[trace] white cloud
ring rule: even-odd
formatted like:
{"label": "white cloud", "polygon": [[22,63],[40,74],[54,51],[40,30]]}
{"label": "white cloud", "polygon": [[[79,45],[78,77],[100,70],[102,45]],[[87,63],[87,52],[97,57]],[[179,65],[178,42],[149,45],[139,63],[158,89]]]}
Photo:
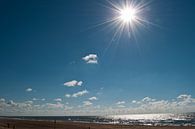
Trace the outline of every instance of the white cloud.
{"label": "white cloud", "polygon": [[183,95],[179,95],[177,98],[177,99],[182,100],[186,100],[191,99],[191,95],[181,94]]}
{"label": "white cloud", "polygon": [[39,100],[36,98],[31,99],[34,101],[35,101]]}
{"label": "white cloud", "polygon": [[88,99],[92,101],[93,100],[98,100],[98,98],[94,96],[92,97],[91,97]]}
{"label": "white cloud", "polygon": [[47,99],[43,98],[42,97],[41,101],[45,101]]}
{"label": "white cloud", "polygon": [[58,108],[63,108],[64,106],[65,105],[59,102],[56,103],[49,103],[45,104],[47,105],[47,108],[55,108],[53,109]]}
{"label": "white cloud", "polygon": [[91,106],[93,103],[89,101],[83,101],[83,106]]}
{"label": "white cloud", "polygon": [[191,103],[195,103],[195,99],[190,96],[192,95],[181,94],[183,95],[179,95],[177,98],[179,102],[178,101],[178,105],[187,105]]}
{"label": "white cloud", "polygon": [[64,85],[68,87],[82,86],[83,82],[82,81],[72,80],[73,81],[65,82]]}
{"label": "white cloud", "polygon": [[[56,115],[102,115],[106,114],[110,115],[115,114],[130,114],[135,113],[133,114],[140,113],[176,113],[191,112],[195,111],[195,98],[194,98],[190,95],[184,94],[169,100],[163,99],[165,100],[159,100],[152,98],[149,97],[138,100],[133,100],[129,105],[122,101],[117,102],[118,104],[107,106],[102,105],[100,106],[93,104],[90,100],[86,101],[83,101],[81,106],[79,107],[70,105],[73,103],[66,104],[66,102],[46,102],[48,103],[41,102],[40,104],[34,103],[31,101],[16,102],[12,100],[8,101],[4,99],[0,99],[0,114],[3,115]],[[125,106],[123,105],[126,104]]]}
{"label": "white cloud", "polygon": [[13,106],[17,106],[17,104],[12,100],[11,100],[7,102],[8,105]]}
{"label": "white cloud", "polygon": [[91,64],[97,64],[99,62],[97,60],[98,58],[96,54],[90,54],[82,58],[86,63]]}
{"label": "white cloud", "polygon": [[65,97],[70,98],[72,96],[69,94],[65,94]]}
{"label": "white cloud", "polygon": [[33,101],[27,101],[24,103],[29,104],[33,104]]}
{"label": "white cloud", "polygon": [[119,101],[116,103],[117,107],[121,108],[125,108],[127,106],[123,105],[125,104],[125,101]]}
{"label": "white cloud", "polygon": [[125,108],[127,106],[123,105],[118,105],[117,107],[121,108]]}
{"label": "white cloud", "polygon": [[146,97],[142,99],[143,102],[147,102],[154,101],[156,100],[149,97]]}
{"label": "white cloud", "polygon": [[34,98],[31,100],[36,101],[45,101],[46,99],[45,98],[37,99],[39,98]]}
{"label": "white cloud", "polygon": [[58,98],[54,99],[54,101],[61,102],[63,100],[61,98]]}
{"label": "white cloud", "polygon": [[6,99],[2,98],[1,97],[0,102],[5,102],[5,100]]}
{"label": "white cloud", "polygon": [[118,105],[125,104],[125,101],[118,101],[116,104]]}
{"label": "white cloud", "polygon": [[84,91],[80,91],[78,92],[73,94],[72,97],[77,97],[82,96],[88,93],[90,93],[86,90],[82,90]]}
{"label": "white cloud", "polygon": [[27,87],[26,92],[31,92],[32,90],[32,88],[28,88]]}

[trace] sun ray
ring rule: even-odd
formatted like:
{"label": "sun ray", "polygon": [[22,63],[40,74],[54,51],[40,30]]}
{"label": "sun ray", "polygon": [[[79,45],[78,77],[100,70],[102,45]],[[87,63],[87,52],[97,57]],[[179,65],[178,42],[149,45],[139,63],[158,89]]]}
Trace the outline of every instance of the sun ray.
{"label": "sun ray", "polygon": [[116,1],[107,0],[107,1],[110,6],[105,6],[111,9],[114,15],[108,20],[98,25],[109,24],[113,24],[114,27],[112,28],[117,28],[114,33],[112,40],[116,38],[117,37],[116,35],[120,36],[118,37],[119,39],[122,34],[122,32],[124,32],[128,34],[128,37],[132,38],[136,36],[136,29],[137,31],[139,27],[146,27],[146,25],[155,25],[155,24],[147,20],[145,13],[148,7],[148,6],[151,2],[152,1],[148,1],[146,2],[142,0],[138,2],[134,0],[126,0],[115,2]]}

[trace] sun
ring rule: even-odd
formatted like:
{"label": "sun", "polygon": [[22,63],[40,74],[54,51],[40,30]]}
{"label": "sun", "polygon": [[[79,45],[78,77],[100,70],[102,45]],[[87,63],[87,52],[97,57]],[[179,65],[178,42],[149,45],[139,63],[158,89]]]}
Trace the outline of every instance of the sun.
{"label": "sun", "polygon": [[136,20],[136,16],[137,18],[136,13],[136,9],[135,8],[127,7],[125,8],[120,10],[120,14],[119,18],[125,23],[131,23]]}
{"label": "sun", "polygon": [[150,2],[149,1],[151,0],[122,0],[118,1],[112,0],[107,0],[108,4],[109,5],[103,5],[107,8],[110,9],[110,16],[104,21],[99,24],[95,25],[97,26],[101,26],[104,25],[109,27],[113,30],[113,36],[110,42],[119,41],[120,37],[123,36],[127,36],[127,37],[132,39],[136,39],[136,35],[140,32],[139,31],[149,27],[148,26],[150,25],[156,25],[149,21],[148,16],[150,14],[150,10],[148,6],[149,6]]}

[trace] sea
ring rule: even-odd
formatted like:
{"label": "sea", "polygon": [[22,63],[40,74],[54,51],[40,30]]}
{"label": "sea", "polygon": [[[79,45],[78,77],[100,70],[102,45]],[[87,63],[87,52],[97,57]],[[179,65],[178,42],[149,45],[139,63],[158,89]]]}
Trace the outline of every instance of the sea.
{"label": "sea", "polygon": [[140,125],[159,126],[195,126],[195,113],[185,113],[181,114],[138,114],[120,115],[116,115],[96,116],[10,116],[6,118],[10,118],[20,119],[31,120],[38,120],[57,121],[65,121],[80,122],[89,123],[108,124],[112,124],[131,125]]}

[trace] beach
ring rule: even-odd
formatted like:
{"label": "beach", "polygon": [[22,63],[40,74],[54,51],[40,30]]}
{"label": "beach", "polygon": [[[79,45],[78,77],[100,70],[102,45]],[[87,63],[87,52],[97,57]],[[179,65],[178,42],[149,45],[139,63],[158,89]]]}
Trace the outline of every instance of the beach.
{"label": "beach", "polygon": [[47,121],[29,120],[11,119],[0,119],[0,129],[195,129],[195,127],[191,126],[156,126],[138,125],[126,125],[110,124],[106,124],[88,123],[77,122],[59,121]]}

